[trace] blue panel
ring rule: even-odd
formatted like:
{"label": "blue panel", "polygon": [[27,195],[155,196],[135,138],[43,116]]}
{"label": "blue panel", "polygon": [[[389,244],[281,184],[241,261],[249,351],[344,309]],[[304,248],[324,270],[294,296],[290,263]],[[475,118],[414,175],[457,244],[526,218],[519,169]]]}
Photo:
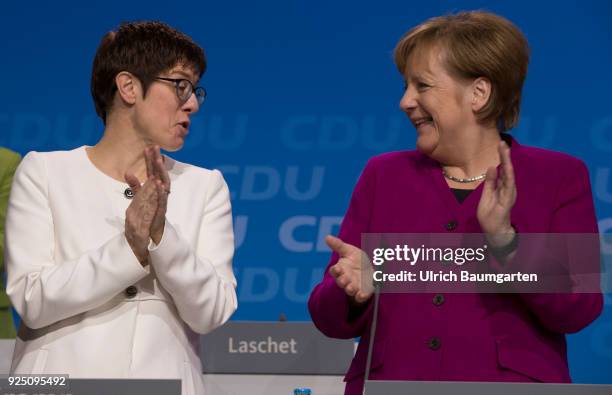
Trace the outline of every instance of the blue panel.
{"label": "blue panel", "polygon": [[[195,119],[185,148],[173,156],[182,161],[223,170],[232,192],[238,247],[235,263],[239,284],[240,308],[233,318],[244,320],[276,320],[282,312],[291,320],[309,320],[305,302],[312,287],[320,279],[330,254],[322,242],[323,235],[337,230],[355,181],[368,158],[380,152],[414,148],[414,130],[398,108],[403,82],[393,64],[391,54],[396,41],[407,29],[429,17],[465,9],[483,8],[508,17],[522,29],[530,42],[532,53],[520,125],[514,132],[521,143],[563,151],[582,158],[589,166],[601,232],[612,233],[612,100],[612,51],[610,46],[612,5],[608,1],[556,2],[523,1],[495,2],[467,1],[422,2],[396,1],[357,2],[349,1],[184,2],[175,4],[156,1],[129,2],[119,1],[32,4],[14,1],[4,5],[0,17],[2,88],[0,98],[0,144],[18,151],[67,149],[96,142],[104,127],[96,117],[88,89],[92,59],[101,36],[123,20],[158,19],[185,31],[206,49],[210,66],[202,81],[209,93],[207,102]],[[570,339],[570,362],[575,382],[612,384],[612,297],[607,296],[605,312],[595,324]]]}

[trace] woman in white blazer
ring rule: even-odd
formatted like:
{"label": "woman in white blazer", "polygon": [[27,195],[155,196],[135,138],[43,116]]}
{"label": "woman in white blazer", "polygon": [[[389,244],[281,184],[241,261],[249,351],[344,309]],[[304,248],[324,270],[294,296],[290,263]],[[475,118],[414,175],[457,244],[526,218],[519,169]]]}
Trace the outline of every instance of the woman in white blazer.
{"label": "woman in white blazer", "polygon": [[159,153],[159,149],[175,151],[182,147],[190,125],[190,116],[197,112],[205,97],[205,91],[196,85],[206,67],[203,50],[187,36],[159,22],[123,23],[118,29],[105,35],[100,44],[93,65],[91,89],[97,112],[105,124],[104,135],[95,146],[45,153],[30,152],[24,159],[16,172],[7,212],[6,239],[7,292],[22,319],[11,367],[12,374],[67,374],[74,378],[178,378],[182,380],[182,395],[203,394],[202,370],[199,355],[199,334],[207,333],[226,322],[237,307],[236,282],[232,269],[234,247],[230,200],[227,185],[220,173],[175,161]]}

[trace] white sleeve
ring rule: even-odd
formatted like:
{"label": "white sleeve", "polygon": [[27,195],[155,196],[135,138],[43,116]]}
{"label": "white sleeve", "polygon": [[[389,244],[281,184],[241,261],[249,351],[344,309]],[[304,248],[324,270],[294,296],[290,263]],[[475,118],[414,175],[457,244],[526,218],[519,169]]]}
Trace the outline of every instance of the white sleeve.
{"label": "white sleeve", "polygon": [[236,280],[232,270],[232,262],[234,251],[234,241],[230,197],[227,185],[220,172],[215,170],[211,173],[204,212],[200,221],[200,228],[196,246],[191,246],[167,219],[160,244],[150,248],[150,261],[161,284],[171,295],[182,319],[196,332],[203,334],[210,332],[227,321],[237,307]]}
{"label": "white sleeve", "polygon": [[137,260],[122,232],[108,240],[103,240],[98,248],[93,249],[74,259],[58,262],[54,260],[55,241],[63,235],[55,233],[53,217],[50,207],[48,195],[48,176],[44,155],[31,152],[22,161],[15,174],[7,210],[5,259],[7,270],[7,294],[25,324],[32,329],[37,329],[101,306],[128,286],[145,277],[148,273]]}

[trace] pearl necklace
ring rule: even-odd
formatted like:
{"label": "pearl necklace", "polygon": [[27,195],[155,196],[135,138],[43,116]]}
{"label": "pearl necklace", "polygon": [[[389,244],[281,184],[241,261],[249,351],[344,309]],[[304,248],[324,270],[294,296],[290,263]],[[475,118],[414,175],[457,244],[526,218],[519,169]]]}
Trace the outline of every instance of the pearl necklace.
{"label": "pearl necklace", "polygon": [[442,172],[444,176],[445,177],[450,180],[460,183],[469,183],[479,181],[486,178],[486,173],[477,176],[466,178],[461,178],[455,177],[449,174],[443,169]]}

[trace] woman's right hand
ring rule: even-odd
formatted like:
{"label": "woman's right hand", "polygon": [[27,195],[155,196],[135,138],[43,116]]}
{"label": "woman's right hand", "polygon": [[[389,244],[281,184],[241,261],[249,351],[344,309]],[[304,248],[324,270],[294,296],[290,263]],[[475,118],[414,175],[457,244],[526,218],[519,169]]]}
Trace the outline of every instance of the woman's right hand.
{"label": "woman's right hand", "polygon": [[336,237],[329,235],[325,239],[328,246],[340,256],[337,262],[329,268],[329,272],[335,279],[336,283],[357,304],[362,304],[368,301],[374,292],[373,279],[373,269],[369,259],[365,253],[357,247],[347,243]]}
{"label": "woman's right hand", "polygon": [[158,206],[158,190],[155,179],[150,177],[141,188],[139,180],[132,174],[126,173],[125,178],[130,187],[134,193],[134,197],[126,211],[125,228],[125,235],[129,245],[137,258],[144,268],[148,263],[148,258],[149,254],[148,249],[151,228]]}
{"label": "woman's right hand", "polygon": [[163,158],[160,152],[160,147],[157,145],[145,149],[144,153],[147,170],[147,177],[156,181],[158,201],[157,206],[157,211],[151,226],[151,238],[154,243],[158,245],[162,239],[166,221],[166,216],[168,200],[168,196],[170,192],[171,183],[168,171],[165,167]]}

